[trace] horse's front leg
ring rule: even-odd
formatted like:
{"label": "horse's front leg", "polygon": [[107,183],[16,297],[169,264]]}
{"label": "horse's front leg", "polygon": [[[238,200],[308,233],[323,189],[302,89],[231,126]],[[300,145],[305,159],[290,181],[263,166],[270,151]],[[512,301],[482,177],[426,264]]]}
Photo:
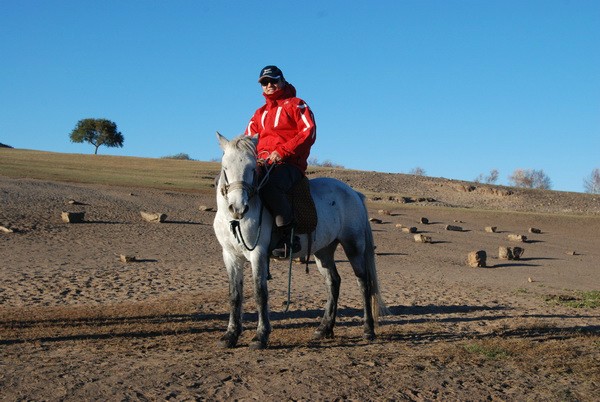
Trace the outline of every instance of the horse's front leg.
{"label": "horse's front leg", "polygon": [[263,249],[257,248],[253,253],[251,260],[254,285],[254,292],[258,316],[258,322],[256,335],[253,339],[250,345],[250,349],[263,349],[267,347],[271,328],[269,317],[268,294],[268,287],[267,282],[269,270],[269,259],[267,249]]}
{"label": "horse's front leg", "polygon": [[244,259],[229,253],[224,250],[223,256],[229,279],[229,291],[230,313],[228,327],[226,332],[220,339],[220,343],[223,347],[232,348],[236,346],[240,335],[242,331],[242,313],[243,291],[243,275]]}

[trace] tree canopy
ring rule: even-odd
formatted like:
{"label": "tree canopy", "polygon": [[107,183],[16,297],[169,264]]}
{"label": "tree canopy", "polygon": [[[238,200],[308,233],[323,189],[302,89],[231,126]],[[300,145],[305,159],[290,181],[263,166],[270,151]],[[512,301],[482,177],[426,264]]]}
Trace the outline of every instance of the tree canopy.
{"label": "tree canopy", "polygon": [[87,142],[95,146],[95,150],[94,154],[97,154],[99,147],[103,145],[109,147],[122,147],[124,140],[122,133],[118,131],[116,123],[106,119],[101,119],[87,118],[79,121],[73,130],[70,134],[71,142],[81,143],[83,142]]}
{"label": "tree canopy", "polygon": [[527,169],[516,169],[510,177],[509,175],[509,179],[512,185],[516,187],[528,188],[537,189],[543,189],[547,190],[551,189],[551,181],[550,179],[543,170]]}

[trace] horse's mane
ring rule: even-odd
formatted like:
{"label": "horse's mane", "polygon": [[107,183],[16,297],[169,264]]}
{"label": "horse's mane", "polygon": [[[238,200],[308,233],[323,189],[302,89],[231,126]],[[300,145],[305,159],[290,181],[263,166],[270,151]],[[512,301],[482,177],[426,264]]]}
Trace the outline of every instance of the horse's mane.
{"label": "horse's mane", "polygon": [[252,155],[256,158],[257,154],[256,145],[251,136],[241,135],[231,140],[229,144],[232,148],[248,153]]}

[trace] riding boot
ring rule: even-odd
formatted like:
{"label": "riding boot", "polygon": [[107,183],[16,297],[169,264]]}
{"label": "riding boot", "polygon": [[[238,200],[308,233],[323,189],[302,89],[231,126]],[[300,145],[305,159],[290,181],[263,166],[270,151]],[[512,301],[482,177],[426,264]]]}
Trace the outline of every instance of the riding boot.
{"label": "riding boot", "polygon": [[273,257],[278,258],[289,258],[291,254],[297,253],[301,250],[301,246],[299,236],[294,235],[292,239],[292,234],[293,224],[288,224],[288,225],[281,227],[276,228],[280,233],[280,238],[272,252]]}

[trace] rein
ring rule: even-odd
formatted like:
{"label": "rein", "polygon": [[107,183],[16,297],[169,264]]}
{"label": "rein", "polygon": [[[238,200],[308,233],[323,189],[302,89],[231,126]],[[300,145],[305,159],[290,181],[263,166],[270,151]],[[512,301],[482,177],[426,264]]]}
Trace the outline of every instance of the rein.
{"label": "rein", "polygon": [[261,231],[262,225],[262,216],[264,207],[261,206],[259,217],[259,225],[255,242],[252,247],[248,246],[243,236],[241,229],[240,220],[230,220],[230,229],[237,241],[243,244],[247,251],[253,251],[256,247],[260,238]]}

